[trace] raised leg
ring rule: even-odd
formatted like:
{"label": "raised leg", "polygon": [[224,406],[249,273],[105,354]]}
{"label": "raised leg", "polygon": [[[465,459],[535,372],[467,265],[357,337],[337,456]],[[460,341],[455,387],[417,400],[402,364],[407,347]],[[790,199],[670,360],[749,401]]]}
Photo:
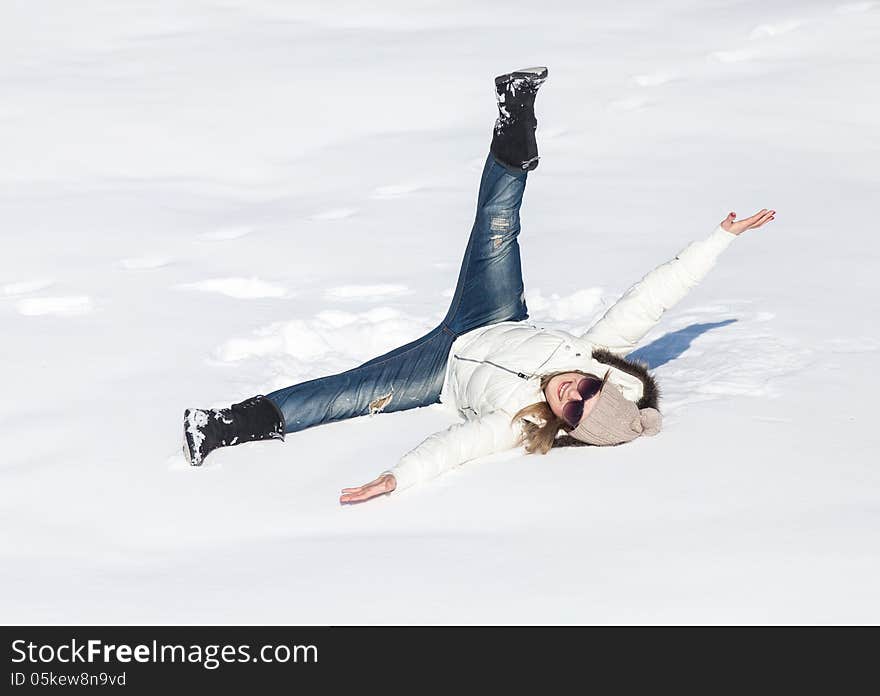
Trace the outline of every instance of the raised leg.
{"label": "raised leg", "polygon": [[345,372],[290,386],[267,395],[283,414],[287,433],[322,424],[382,411],[391,412],[429,405],[438,401],[443,384],[449,350],[455,338],[475,328],[503,321],[520,321],[528,317],[523,285],[519,244],[520,212],[528,171],[503,162],[491,152],[485,162],[480,181],[476,215],[459,272],[457,284],[447,315],[439,326],[421,338]]}
{"label": "raised leg", "polygon": [[522,276],[519,244],[520,212],[528,171],[537,167],[539,159],[535,134],[537,122],[534,109],[535,96],[549,73],[545,67],[522,69],[497,77],[495,81],[499,113],[493,132],[491,147],[482,174],[475,221],[462,263],[455,294],[442,326],[456,336],[484,325],[506,321],[520,321],[528,318]]}
{"label": "raised leg", "polygon": [[[186,410],[185,431],[189,434],[184,447],[192,463],[200,463],[211,449],[244,441],[280,437],[280,432],[291,433],[317,425],[373,413],[398,411],[437,403],[442,389],[449,351],[455,338],[477,327],[504,321],[518,321],[528,318],[523,286],[519,245],[520,211],[528,171],[537,165],[533,104],[535,92],[546,77],[546,68],[520,70],[496,79],[500,115],[494,131],[492,145],[481,175],[476,217],[463,258],[453,299],[442,323],[424,336],[348,371],[296,384],[234,406],[229,410]],[[260,423],[247,421],[235,408],[250,416],[259,409]],[[208,432],[212,427],[223,432]]]}
{"label": "raised leg", "polygon": [[520,321],[528,317],[523,285],[520,250],[518,239],[520,228],[520,210],[528,172],[504,165],[490,153],[485,163],[481,180],[476,217],[460,270],[457,285],[448,313],[442,324],[456,337],[478,327],[503,321]]}
{"label": "raised leg", "polygon": [[426,335],[350,370],[290,386],[266,395],[283,413],[286,434],[317,425],[378,412],[392,412],[428,405],[439,401],[450,347],[457,336],[477,327],[501,321],[525,319],[528,315],[523,293],[518,235],[520,227],[519,214],[527,172],[515,170],[499,162],[490,153],[482,173],[476,218],[463,259],[453,300],[444,322]]}

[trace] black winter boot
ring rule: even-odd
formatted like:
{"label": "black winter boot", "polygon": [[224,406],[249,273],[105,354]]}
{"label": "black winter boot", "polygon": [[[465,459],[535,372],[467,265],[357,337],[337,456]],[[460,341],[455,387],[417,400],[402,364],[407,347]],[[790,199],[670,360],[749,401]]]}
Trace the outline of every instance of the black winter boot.
{"label": "black winter boot", "polygon": [[537,122],[534,110],[535,97],[541,85],[548,76],[547,67],[535,67],[520,70],[496,77],[495,82],[499,116],[495,124],[491,152],[497,159],[516,169],[531,170],[537,168],[539,159],[535,134]]}
{"label": "black winter boot", "polygon": [[252,441],[272,439],[284,439],[284,418],[275,404],[264,396],[260,395],[235,404],[226,409],[186,409],[184,415],[184,454],[191,465],[200,466],[211,451],[223,446],[230,446]]}

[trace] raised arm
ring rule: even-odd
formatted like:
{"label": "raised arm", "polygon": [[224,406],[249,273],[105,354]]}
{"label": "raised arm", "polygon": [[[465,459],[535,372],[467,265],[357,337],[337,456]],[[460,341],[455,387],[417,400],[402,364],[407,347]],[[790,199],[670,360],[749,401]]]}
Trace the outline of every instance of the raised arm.
{"label": "raised arm", "polygon": [[672,307],[685,297],[688,292],[703,279],[715,264],[719,256],[736,237],[746,230],[759,227],[774,218],[775,211],[763,209],[754,215],[741,221],[735,221],[736,214],[731,212],[705,240],[693,242],[684,249],[672,260],[656,268],[628,290],[583,336],[585,340],[622,356],[632,351],[648,331],[658,323],[664,312]]}
{"label": "raised arm", "polygon": [[381,494],[403,489],[433,478],[454,467],[482,456],[514,448],[519,442],[519,431],[511,423],[511,415],[503,411],[497,411],[480,418],[457,423],[444,430],[429,436],[418,446],[403,456],[395,466],[379,475],[377,479],[363,486],[343,489],[340,503],[351,503],[364,501]]}

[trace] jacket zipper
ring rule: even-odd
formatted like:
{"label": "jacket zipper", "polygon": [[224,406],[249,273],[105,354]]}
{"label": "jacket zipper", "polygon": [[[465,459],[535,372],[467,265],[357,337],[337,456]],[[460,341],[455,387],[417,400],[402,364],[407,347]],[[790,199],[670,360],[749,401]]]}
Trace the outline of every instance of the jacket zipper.
{"label": "jacket zipper", "polygon": [[527,380],[535,376],[533,375],[529,376],[521,372],[518,372],[497,364],[493,362],[485,360],[478,360],[460,356],[458,355],[454,355],[455,358],[461,360],[481,364],[487,364],[491,365]]}
{"label": "jacket zipper", "polygon": [[[454,354],[453,357],[460,360],[481,364],[488,364],[517,376],[523,379],[528,380],[536,377],[536,374],[529,375],[525,373],[513,370],[488,360],[478,360],[461,356]],[[566,341],[561,341],[554,350],[537,369],[537,372],[552,359]]]}

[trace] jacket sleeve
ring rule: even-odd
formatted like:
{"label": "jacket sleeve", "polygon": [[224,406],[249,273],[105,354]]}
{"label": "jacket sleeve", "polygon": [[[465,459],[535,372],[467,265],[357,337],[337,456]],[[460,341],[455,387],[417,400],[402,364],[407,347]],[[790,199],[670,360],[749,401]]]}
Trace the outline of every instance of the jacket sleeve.
{"label": "jacket sleeve", "polygon": [[703,279],[715,264],[718,257],[737,236],[718,226],[707,239],[691,243],[672,260],[656,268],[628,290],[582,338],[596,346],[606,348],[613,353],[623,356],[633,350],[648,331],[658,323],[664,312],[674,306],[696,285]]}
{"label": "jacket sleeve", "polygon": [[384,472],[394,474],[397,484],[395,490],[401,490],[433,478],[454,467],[482,456],[514,448],[518,443],[520,430],[511,423],[511,415],[500,410],[476,419],[460,422],[430,436],[414,449],[404,455],[394,467]]}

